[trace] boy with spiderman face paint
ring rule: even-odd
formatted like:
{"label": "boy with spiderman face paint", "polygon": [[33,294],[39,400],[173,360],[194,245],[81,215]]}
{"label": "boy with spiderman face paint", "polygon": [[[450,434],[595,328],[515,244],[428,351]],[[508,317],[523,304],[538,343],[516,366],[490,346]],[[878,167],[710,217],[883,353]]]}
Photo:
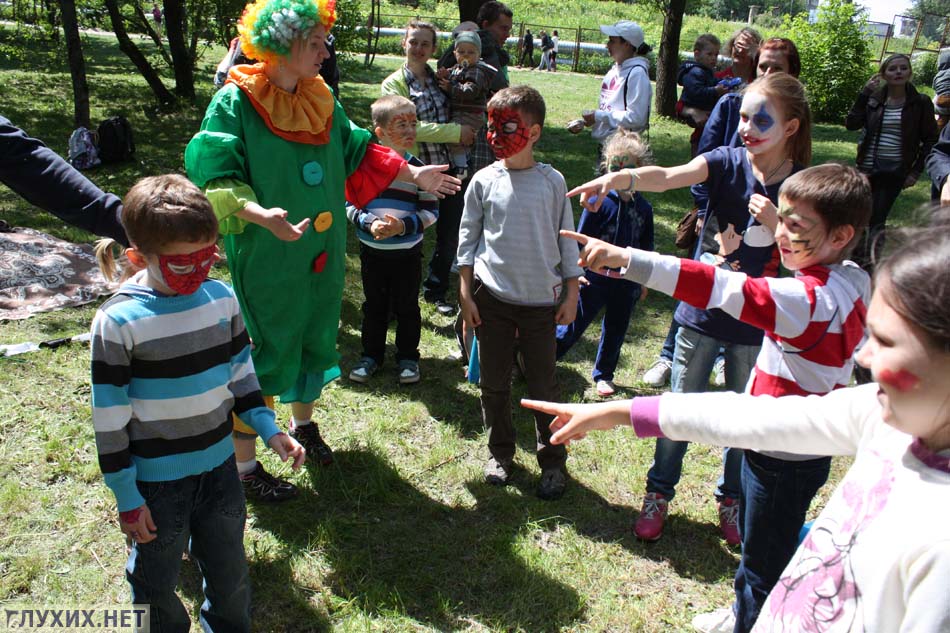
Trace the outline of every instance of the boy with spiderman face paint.
{"label": "boy with spiderman face paint", "polygon": [[[558,229],[573,230],[573,214],[563,176],[550,166],[535,162],[532,149],[540,136],[546,108],[540,93],[527,86],[517,86],[499,91],[488,104],[488,141],[499,160],[475,174],[467,190],[459,234],[458,263],[461,283],[460,302],[464,323],[475,331],[479,347],[481,398],[484,421],[489,430],[489,460],[485,469],[486,481],[499,486],[508,483],[517,444],[511,417],[511,352],[516,336],[525,360],[525,373],[530,393],[558,393],[555,377],[555,326],[570,324],[575,318],[581,270],[577,263],[578,244],[558,235]],[[539,413],[535,416],[538,458],[543,473],[536,493],[543,499],[558,499],[566,489],[565,449],[550,445],[549,415]]]}

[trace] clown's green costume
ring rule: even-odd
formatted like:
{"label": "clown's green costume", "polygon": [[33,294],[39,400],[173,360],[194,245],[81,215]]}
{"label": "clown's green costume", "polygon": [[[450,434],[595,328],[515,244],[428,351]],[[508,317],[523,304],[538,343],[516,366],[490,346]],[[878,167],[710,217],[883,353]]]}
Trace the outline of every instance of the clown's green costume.
{"label": "clown's green costume", "polygon": [[[208,193],[220,221],[233,282],[255,348],[253,357],[263,394],[280,396],[283,402],[310,402],[319,397],[323,385],[339,375],[336,341],[342,297],[346,232],[344,184],[352,174],[350,184],[361,196],[374,197],[395,175],[404,162],[387,150],[369,144],[370,132],[353,126],[320,77],[300,82],[293,95],[271,84],[259,65],[233,67],[228,82],[210,102],[200,130],[184,152],[188,176]],[[291,225],[311,217],[312,224],[298,241],[281,241],[268,230],[234,216],[251,200],[266,208],[285,208]]]}

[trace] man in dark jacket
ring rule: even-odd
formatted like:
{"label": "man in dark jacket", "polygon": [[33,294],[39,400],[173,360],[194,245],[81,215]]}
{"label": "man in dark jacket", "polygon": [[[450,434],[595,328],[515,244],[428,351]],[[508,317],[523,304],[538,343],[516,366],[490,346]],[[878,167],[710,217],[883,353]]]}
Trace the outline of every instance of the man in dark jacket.
{"label": "man in dark jacket", "polygon": [[[513,21],[513,12],[503,3],[491,0],[481,6],[475,20],[479,28],[477,32],[481,40],[481,59],[498,70],[491,85],[492,93],[496,92],[509,85],[508,73],[507,68],[510,63],[510,54],[503,48],[511,32]],[[456,63],[453,47],[449,46],[438,62],[438,68],[452,68]]]}
{"label": "man in dark jacket", "polygon": [[121,200],[113,194],[104,192],[62,158],[39,140],[31,137],[4,117],[0,115],[0,181],[31,204],[52,214],[68,223],[95,234],[113,239],[128,247],[128,239],[120,221],[122,207]]}
{"label": "man in dark jacket", "polygon": [[521,54],[519,58],[518,67],[526,67],[525,61],[527,58],[527,67],[533,68],[533,59],[534,37],[529,28],[526,31],[523,38]]}

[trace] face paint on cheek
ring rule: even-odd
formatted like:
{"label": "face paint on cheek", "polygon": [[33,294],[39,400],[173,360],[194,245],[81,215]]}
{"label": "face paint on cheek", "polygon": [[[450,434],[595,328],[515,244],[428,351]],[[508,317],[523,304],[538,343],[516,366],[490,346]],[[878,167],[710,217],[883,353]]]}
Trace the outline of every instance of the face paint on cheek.
{"label": "face paint on cheek", "polygon": [[177,255],[159,255],[158,260],[162,278],[166,286],[177,293],[182,294],[191,294],[197,290],[206,279],[215,260],[217,249],[216,245],[212,245],[189,254]]}
{"label": "face paint on cheek", "polygon": [[400,139],[402,142],[410,144],[415,138],[417,122],[416,114],[412,113],[402,113],[394,116],[390,122],[386,127],[387,135],[394,139]]}
{"label": "face paint on cheek", "polygon": [[486,137],[497,159],[505,159],[515,155],[527,145],[529,138],[529,130],[524,125],[519,113],[513,109],[493,109],[488,112],[488,128]]}
{"label": "face paint on cheek", "polygon": [[756,92],[749,92],[744,96],[740,109],[740,121],[738,129],[738,133],[749,150],[754,152],[766,150],[773,147],[783,139],[783,131],[785,126],[779,124],[781,119],[773,104],[763,95]]}
{"label": "face paint on cheek", "polygon": [[904,369],[896,371],[888,369],[884,369],[879,372],[878,377],[879,382],[894,388],[901,392],[906,392],[915,388],[920,382],[920,378],[911,372]]}
{"label": "face paint on cheek", "polygon": [[[820,229],[820,225],[803,216],[796,213],[794,207],[780,200],[778,214],[785,223],[785,232],[788,237],[795,255],[802,255],[809,256],[813,253],[822,245],[825,236]],[[799,227],[796,231],[788,227],[795,224]]]}
{"label": "face paint on cheek", "polygon": [[608,172],[616,172],[622,169],[634,166],[628,155],[615,155],[609,157],[607,163]]}
{"label": "face paint on cheek", "polygon": [[768,112],[763,103],[753,118],[753,122],[763,133],[767,133],[775,123],[774,119]]}

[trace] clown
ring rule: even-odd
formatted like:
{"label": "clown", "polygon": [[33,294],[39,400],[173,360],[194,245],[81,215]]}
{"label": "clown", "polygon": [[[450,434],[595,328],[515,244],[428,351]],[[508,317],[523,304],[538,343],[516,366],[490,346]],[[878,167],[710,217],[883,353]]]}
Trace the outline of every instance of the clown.
{"label": "clown", "polygon": [[[346,229],[344,196],[361,207],[395,179],[414,181],[421,188],[440,195],[457,191],[459,181],[441,173],[447,166],[413,167],[389,149],[370,143],[370,133],[351,123],[318,73],[328,54],[325,41],[336,18],[334,0],[259,0],[247,6],[239,24],[242,50],[260,63],[233,67],[223,88],[211,100],[200,130],[185,149],[185,164],[189,178],[205,190],[219,219],[233,283],[254,346],[253,358],[263,393],[292,405],[291,433],[324,465],[332,462],[332,454],[312,420],[313,406],[325,384],[339,376],[336,342],[342,299]],[[247,491],[266,501],[278,501],[295,495],[294,486],[268,475],[255,459],[253,431],[236,422],[235,443],[239,469]]]}

